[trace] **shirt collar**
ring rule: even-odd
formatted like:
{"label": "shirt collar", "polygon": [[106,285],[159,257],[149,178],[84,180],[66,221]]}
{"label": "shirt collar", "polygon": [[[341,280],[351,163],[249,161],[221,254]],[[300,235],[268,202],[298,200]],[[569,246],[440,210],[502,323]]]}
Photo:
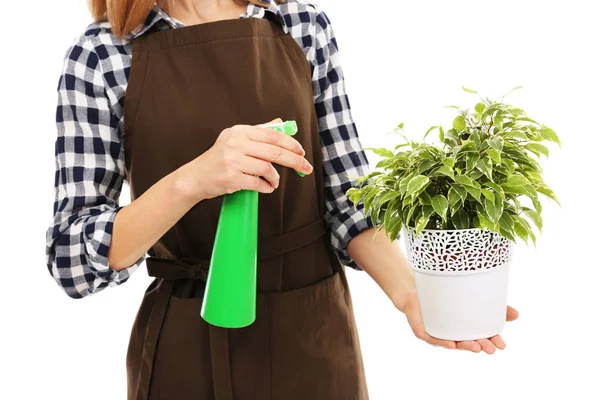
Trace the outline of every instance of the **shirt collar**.
{"label": "shirt collar", "polygon": [[[171,17],[155,3],[151,11],[144,22],[131,32],[126,35],[126,40],[132,40],[144,34],[151,28],[160,24],[164,24],[166,23],[169,28],[177,28],[185,26],[184,24],[172,17]],[[253,0],[248,2],[246,12],[241,15],[241,17],[247,17],[262,18],[265,16],[265,12],[271,12],[275,14],[280,22],[285,33],[288,33],[288,28],[283,15],[277,3],[273,0]]]}

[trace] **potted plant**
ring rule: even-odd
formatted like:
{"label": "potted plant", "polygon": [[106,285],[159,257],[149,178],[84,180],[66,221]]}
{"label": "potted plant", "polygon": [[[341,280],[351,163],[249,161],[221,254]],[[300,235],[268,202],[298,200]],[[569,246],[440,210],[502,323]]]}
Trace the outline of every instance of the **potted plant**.
{"label": "potted plant", "polygon": [[[451,106],[457,110],[451,129],[445,131],[442,126],[431,126],[421,141],[411,141],[404,135],[402,123],[394,131],[405,139],[392,150],[384,148],[367,148],[382,157],[375,171],[357,178],[355,186],[345,193],[356,206],[363,200],[365,212],[376,221],[378,231],[384,229],[389,239],[396,239],[401,231],[404,235],[408,259],[413,270],[426,331],[433,337],[450,340],[471,340],[491,337],[501,332],[505,324],[508,282],[508,271],[517,237],[527,244],[537,242],[533,226],[541,233],[543,224],[541,194],[559,203],[555,194],[544,182],[539,161],[541,155],[548,157],[548,148],[542,143],[553,142],[560,145],[559,137],[552,129],[532,119],[520,108],[504,103],[505,94],[498,102],[481,96],[472,110]],[[439,141],[427,144],[426,139],[434,131],[439,137]],[[475,91],[463,88],[467,92],[478,95]]]}

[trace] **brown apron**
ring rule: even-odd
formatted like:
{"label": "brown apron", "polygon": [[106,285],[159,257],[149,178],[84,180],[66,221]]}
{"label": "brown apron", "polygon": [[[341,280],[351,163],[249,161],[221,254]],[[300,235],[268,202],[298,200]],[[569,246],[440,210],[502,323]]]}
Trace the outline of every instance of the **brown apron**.
{"label": "brown apron", "polygon": [[240,329],[226,329],[209,325],[199,316],[206,276],[223,197],[198,202],[150,249],[146,263],[149,275],[156,278],[147,289],[132,328],[127,356],[128,400],[234,400],[329,400],[368,399],[361,354],[350,295],[345,274],[331,247],[324,225],[324,193],[320,136],[314,106],[310,68],[303,52],[296,43],[268,13],[267,17],[226,20],[149,33],[134,39],[132,64],[125,103],[125,154],[132,200],[138,197],[159,180],[209,149],[223,129],[238,124],[256,125],[278,118],[297,121],[300,130],[295,137],[303,146],[315,172],[303,178],[290,169],[275,165],[280,177],[280,185],[273,194],[259,194],[259,229],[257,319],[251,326]]}

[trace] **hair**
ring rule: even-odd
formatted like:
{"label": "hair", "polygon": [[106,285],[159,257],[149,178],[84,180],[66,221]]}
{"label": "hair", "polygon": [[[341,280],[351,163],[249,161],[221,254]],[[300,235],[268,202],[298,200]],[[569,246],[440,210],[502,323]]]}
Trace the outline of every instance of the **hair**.
{"label": "hair", "polygon": [[[144,22],[155,3],[163,3],[170,0],[123,0],[119,1],[115,0],[88,0],[90,10],[94,19],[96,22],[107,21],[111,22],[111,29],[114,34],[122,38],[137,27]],[[246,4],[249,0],[233,0],[238,4],[242,5]],[[276,3],[283,4],[287,0],[275,0]],[[252,0],[253,3],[258,3],[260,0]]]}

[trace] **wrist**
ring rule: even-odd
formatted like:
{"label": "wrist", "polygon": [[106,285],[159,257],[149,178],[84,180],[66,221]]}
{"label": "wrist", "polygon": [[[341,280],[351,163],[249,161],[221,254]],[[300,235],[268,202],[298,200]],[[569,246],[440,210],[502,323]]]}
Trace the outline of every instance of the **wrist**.
{"label": "wrist", "polygon": [[197,203],[208,198],[202,189],[203,186],[198,179],[190,179],[189,163],[180,167],[171,174],[172,182],[173,192],[177,198],[184,203],[188,204],[191,207]]}
{"label": "wrist", "polygon": [[412,303],[416,300],[418,301],[418,296],[415,288],[408,290],[404,290],[400,292],[393,293],[390,297],[390,299],[393,303],[394,307],[405,314],[410,307]]}

